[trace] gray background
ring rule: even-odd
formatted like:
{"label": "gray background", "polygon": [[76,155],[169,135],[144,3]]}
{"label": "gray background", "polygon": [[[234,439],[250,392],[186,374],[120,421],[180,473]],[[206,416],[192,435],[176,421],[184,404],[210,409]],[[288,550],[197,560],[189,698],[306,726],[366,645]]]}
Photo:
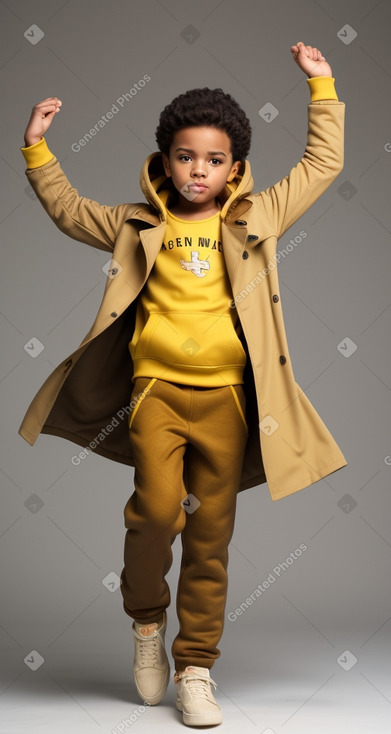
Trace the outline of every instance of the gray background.
{"label": "gray background", "polygon": [[[123,509],[133,489],[133,470],[92,454],[75,468],[70,459],[82,447],[51,436],[40,436],[32,449],[16,432],[32,398],[54,367],[80,343],[95,318],[103,292],[108,254],[69,239],[58,230],[31,193],[20,148],[32,105],[54,94],[64,103],[45,138],[79,193],[105,204],[142,201],[138,175],[146,156],[157,149],[154,136],[160,110],[178,94],[196,86],[222,87],[241,103],[254,127],[250,159],[257,192],[283,178],[302,156],[306,140],[309,91],[305,75],[294,62],[289,47],[300,40],[321,49],[332,68],[340,101],[346,102],[346,168],[328,190],[279,241],[280,250],[303,229],[308,235],[279,265],[281,296],[295,377],[343,450],[349,466],[292,496],[272,503],[266,484],[240,494],[230,554],[226,625],[212,674],[225,720],[219,730],[292,734],[310,732],[389,731],[391,726],[390,481],[390,263],[391,67],[389,34],[391,10],[386,0],[319,0],[258,2],[254,0],[97,2],[8,0],[0,2],[2,126],[0,228],[2,243],[0,399],[2,424],[0,551],[1,565],[0,732],[120,732],[131,728],[123,723],[134,711],[139,731],[171,731],[182,728],[172,677],[164,702],[142,713],[132,677],[133,643],[130,620],[123,611],[120,590],[110,591],[102,580],[121,571],[124,536]],[[151,79],[78,154],[70,148],[146,73]],[[246,611],[233,622],[227,618],[303,542],[307,548]],[[166,642],[168,650],[177,631],[175,599],[181,549],[177,536],[169,581],[172,593]],[[257,112],[268,101],[280,111],[270,125]],[[23,347],[34,336],[45,345],[40,355],[33,359]],[[45,34],[35,46],[23,35],[35,23]],[[358,347],[348,358],[337,347],[348,338]],[[25,661],[36,650],[45,660],[35,671]],[[341,40],[346,23],[352,30]]]}

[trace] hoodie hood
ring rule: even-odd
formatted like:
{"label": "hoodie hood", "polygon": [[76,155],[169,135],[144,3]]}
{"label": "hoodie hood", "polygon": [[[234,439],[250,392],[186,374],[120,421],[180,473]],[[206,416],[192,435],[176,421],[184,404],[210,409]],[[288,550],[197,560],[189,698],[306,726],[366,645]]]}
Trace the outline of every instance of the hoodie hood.
{"label": "hoodie hood", "polygon": [[[161,219],[166,220],[167,216],[167,207],[173,204],[176,197],[176,191],[171,178],[166,176],[163,165],[163,160],[161,152],[157,151],[149,155],[146,159],[142,167],[140,175],[140,187],[149,204],[160,213]],[[233,203],[251,194],[254,186],[254,181],[252,176],[250,162],[246,159],[242,164],[239,171],[231,182],[227,182],[223,191],[219,197],[221,205],[221,218],[225,219],[231,208]]]}

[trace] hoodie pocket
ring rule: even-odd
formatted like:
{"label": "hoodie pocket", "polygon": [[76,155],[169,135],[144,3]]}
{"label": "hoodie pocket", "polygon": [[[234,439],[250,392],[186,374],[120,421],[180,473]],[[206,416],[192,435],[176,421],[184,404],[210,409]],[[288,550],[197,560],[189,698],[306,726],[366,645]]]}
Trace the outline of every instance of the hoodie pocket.
{"label": "hoodie pocket", "polygon": [[174,311],[164,312],[152,311],[133,351],[133,359],[154,359],[171,364],[181,366],[184,370],[196,368],[207,370],[222,366],[227,367],[244,366],[246,362],[246,354],[239,338],[236,333],[230,315],[205,312]]}

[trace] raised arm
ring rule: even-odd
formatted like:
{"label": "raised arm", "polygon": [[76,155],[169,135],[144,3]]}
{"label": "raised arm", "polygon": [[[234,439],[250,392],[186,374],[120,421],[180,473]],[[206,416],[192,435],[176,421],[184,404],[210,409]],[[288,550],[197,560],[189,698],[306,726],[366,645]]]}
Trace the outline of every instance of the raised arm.
{"label": "raised arm", "polygon": [[331,69],[324,58],[318,50],[300,43],[291,47],[296,63],[301,57],[301,68],[309,74],[308,82],[312,99],[308,107],[308,122],[307,141],[303,157],[291,170],[287,176],[268,188],[256,194],[256,201],[274,234],[279,238],[326,190],[342,171],[344,164],[344,136],[345,104],[339,101],[335,89]]}
{"label": "raised arm", "polygon": [[112,251],[118,234],[124,221],[138,208],[136,204],[125,203],[113,206],[102,205],[95,201],[79,195],[78,191],[72,186],[61,167],[58,160],[49,149],[43,134],[49,127],[56,113],[60,110],[61,102],[58,98],[49,98],[34,106],[25,133],[25,146],[21,147],[27,166],[25,173],[40,202],[54,223],[63,233],[76,240],[106,251]]}

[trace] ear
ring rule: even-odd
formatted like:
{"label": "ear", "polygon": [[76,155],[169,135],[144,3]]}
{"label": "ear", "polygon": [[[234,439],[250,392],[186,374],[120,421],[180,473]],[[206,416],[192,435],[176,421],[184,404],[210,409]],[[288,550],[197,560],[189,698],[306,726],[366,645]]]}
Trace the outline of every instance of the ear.
{"label": "ear", "polygon": [[171,175],[170,165],[168,156],[166,154],[162,153],[162,157],[163,165],[166,176],[170,177]]}
{"label": "ear", "polygon": [[227,181],[231,181],[233,180],[240,169],[241,163],[241,161],[236,161],[231,168],[231,170],[227,178]]}

